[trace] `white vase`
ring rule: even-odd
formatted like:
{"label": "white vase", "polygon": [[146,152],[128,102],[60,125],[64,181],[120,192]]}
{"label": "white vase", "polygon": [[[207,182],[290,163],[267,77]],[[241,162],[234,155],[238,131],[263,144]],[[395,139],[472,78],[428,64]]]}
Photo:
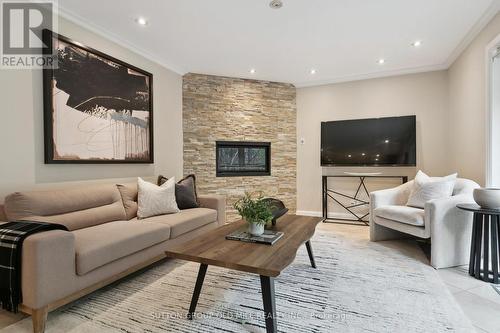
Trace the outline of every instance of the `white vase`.
{"label": "white vase", "polygon": [[248,231],[251,235],[255,236],[259,236],[263,234],[264,232],[264,226],[266,225],[259,223],[248,223]]}

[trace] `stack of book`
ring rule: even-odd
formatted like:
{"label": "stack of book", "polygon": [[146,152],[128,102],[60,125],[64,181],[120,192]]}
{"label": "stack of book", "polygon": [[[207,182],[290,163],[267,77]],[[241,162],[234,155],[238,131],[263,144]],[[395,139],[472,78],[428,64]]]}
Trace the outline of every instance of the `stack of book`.
{"label": "stack of book", "polygon": [[248,232],[246,228],[244,228],[233,232],[225,237],[229,240],[234,240],[248,242],[259,243],[263,244],[272,245],[282,237],[284,233],[279,231],[265,230],[263,235],[258,236],[254,236]]}

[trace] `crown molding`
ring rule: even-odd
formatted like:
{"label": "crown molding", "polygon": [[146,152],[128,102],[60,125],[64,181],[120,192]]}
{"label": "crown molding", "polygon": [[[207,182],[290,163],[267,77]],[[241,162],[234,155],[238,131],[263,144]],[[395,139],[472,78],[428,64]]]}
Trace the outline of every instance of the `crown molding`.
{"label": "crown molding", "polygon": [[347,76],[328,79],[306,82],[299,82],[293,84],[298,88],[303,88],[317,86],[340,83],[350,82],[371,79],[381,78],[413,74],[428,72],[439,71],[448,69],[448,65],[444,64],[434,65],[411,68],[406,68],[391,70],[358,74]]}
{"label": "crown molding", "polygon": [[447,59],[445,63],[448,69],[453,64],[466,49],[480,33],[492,19],[496,16],[500,9],[500,0],[494,0],[492,3],[479,19],[473,26],[450,55]]}
{"label": "crown molding", "polygon": [[66,9],[59,4],[57,9],[58,11],[58,16],[68,20],[110,41],[135,53],[157,64],[182,76],[188,72],[181,67],[170,63],[151,53],[143,49],[138,47],[131,42],[119,36],[100,26],[90,22],[79,15]]}

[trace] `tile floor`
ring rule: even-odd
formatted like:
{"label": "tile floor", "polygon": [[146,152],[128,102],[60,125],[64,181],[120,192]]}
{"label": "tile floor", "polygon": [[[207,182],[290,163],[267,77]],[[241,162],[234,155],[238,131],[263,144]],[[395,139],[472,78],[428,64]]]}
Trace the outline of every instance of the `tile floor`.
{"label": "tile floor", "polygon": [[458,267],[438,270],[438,273],[453,295],[478,332],[500,332],[500,285],[497,285],[499,291],[495,290],[494,285],[474,279],[468,275],[468,266]]}
{"label": "tile floor", "polygon": [[[500,332],[500,285],[498,285],[498,291],[496,291],[492,284],[487,283],[474,279],[468,275],[468,270],[466,266],[443,269],[437,271],[439,275],[462,308],[465,314],[470,320],[479,333],[489,332],[490,333],[496,333]],[[368,227],[327,223],[322,223],[318,227],[325,230],[331,230],[344,233],[357,238],[364,238],[368,239],[369,231]],[[13,314],[0,310],[0,329],[20,320],[27,316],[20,314]],[[420,251],[419,247],[415,246],[415,251]]]}

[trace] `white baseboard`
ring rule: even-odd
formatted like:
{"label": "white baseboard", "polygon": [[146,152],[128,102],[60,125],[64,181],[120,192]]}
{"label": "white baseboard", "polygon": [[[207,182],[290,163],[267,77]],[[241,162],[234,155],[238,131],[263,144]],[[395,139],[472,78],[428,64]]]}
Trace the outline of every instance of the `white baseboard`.
{"label": "white baseboard", "polygon": [[[346,219],[353,218],[353,215],[349,214],[350,213],[334,212],[329,212],[327,217],[333,219],[337,218],[341,218]],[[318,217],[322,217],[322,212],[320,211],[311,211],[297,210],[296,213],[298,215],[309,216]]]}

